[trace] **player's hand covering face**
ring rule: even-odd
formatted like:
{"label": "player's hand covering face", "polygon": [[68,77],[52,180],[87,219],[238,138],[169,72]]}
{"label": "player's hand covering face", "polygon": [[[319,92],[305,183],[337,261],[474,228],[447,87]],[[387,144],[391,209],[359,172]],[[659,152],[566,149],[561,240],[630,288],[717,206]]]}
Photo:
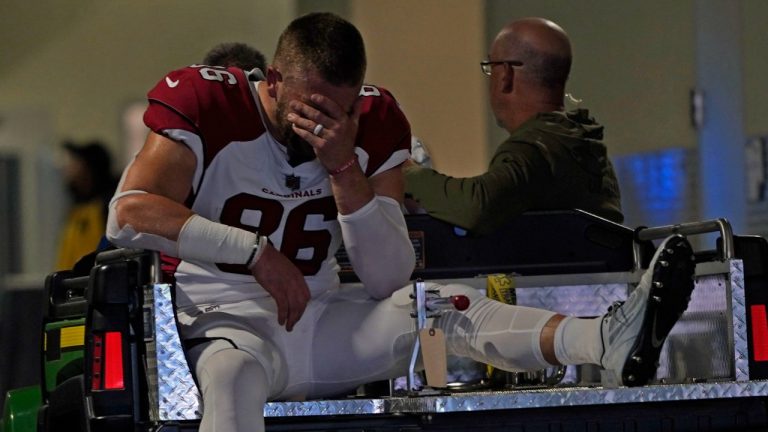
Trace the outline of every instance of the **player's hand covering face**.
{"label": "player's hand covering face", "polygon": [[284,84],[287,88],[284,96],[290,97],[287,110],[280,110],[281,101],[278,101],[278,120],[283,128],[283,118],[291,127],[290,135],[286,132],[285,136],[297,137],[302,144],[292,141],[291,146],[309,147],[327,170],[332,171],[344,165],[354,156],[354,147],[360,109],[359,86],[338,86],[327,83],[311,71],[304,79],[285,79]]}
{"label": "player's hand covering face", "polygon": [[288,152],[290,164],[296,166],[302,163],[313,160],[316,156],[312,146],[293,131],[293,125],[286,118],[290,111],[288,104],[290,100],[286,97],[278,98],[276,108],[277,128],[280,134],[282,143],[286,146]]}

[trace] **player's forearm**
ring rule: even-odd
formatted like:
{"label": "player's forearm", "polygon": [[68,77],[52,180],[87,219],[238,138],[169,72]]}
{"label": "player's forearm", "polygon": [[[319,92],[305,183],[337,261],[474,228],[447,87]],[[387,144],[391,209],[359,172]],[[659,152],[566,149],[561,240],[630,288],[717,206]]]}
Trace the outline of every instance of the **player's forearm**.
{"label": "player's forearm", "polygon": [[330,181],[338,212],[343,215],[351,214],[363,207],[373,199],[375,195],[373,189],[357,163],[337,175],[330,175]]}
{"label": "player's forearm", "polygon": [[383,196],[377,196],[363,207],[352,214],[339,216],[345,247],[353,267],[369,294],[375,298],[385,298],[407,283],[413,270],[415,262],[415,255],[399,204],[396,200]]}
{"label": "player's forearm", "polygon": [[176,241],[182,227],[193,213],[190,209],[165,197],[148,193],[125,196],[113,202],[110,206],[110,215],[115,217],[118,227],[122,228],[126,225],[132,226],[135,231],[143,233],[161,236],[169,240]]}
{"label": "player's forearm", "polygon": [[161,196],[149,194],[142,191],[126,192],[116,195],[110,204],[106,230],[107,239],[113,244],[120,247],[154,250],[173,256],[178,256],[178,248],[177,239],[182,228],[192,214],[190,210],[179,204]]}

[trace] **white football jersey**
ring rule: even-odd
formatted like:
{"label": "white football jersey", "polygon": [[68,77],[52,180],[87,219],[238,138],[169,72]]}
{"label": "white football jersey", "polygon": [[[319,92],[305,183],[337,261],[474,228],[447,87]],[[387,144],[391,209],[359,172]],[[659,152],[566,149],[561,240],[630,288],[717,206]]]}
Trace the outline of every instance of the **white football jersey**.
{"label": "white football jersey", "polygon": [[[194,212],[210,220],[256,232],[264,236],[302,271],[314,296],[339,283],[337,274],[338,268],[334,255],[342,241],[336,208],[327,172],[317,160],[290,167],[286,150],[266,129],[266,117],[261,108],[256,89],[259,83],[250,82],[240,69],[191,66],[170,73],[148,93],[150,104],[144,116],[145,123],[155,132],[185,144],[194,151],[197,161],[192,193],[186,203]],[[364,98],[355,150],[362,169],[369,177],[399,165],[409,157],[410,128],[395,100],[385,89],[364,85],[360,95]],[[182,261],[176,269],[178,305],[234,302],[269,295],[258,284],[244,265]]]}

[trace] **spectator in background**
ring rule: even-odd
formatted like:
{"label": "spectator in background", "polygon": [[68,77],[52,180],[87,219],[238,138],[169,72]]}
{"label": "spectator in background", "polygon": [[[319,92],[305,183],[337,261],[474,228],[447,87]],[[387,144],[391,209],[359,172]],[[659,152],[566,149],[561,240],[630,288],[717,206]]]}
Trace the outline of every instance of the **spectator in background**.
{"label": "spectator in background", "polygon": [[103,142],[95,140],[83,144],[67,141],[63,145],[67,155],[63,173],[67,189],[71,198],[72,205],[60,236],[56,270],[71,270],[75,263],[82,257],[94,251],[99,246],[105,232],[108,203],[118,183],[112,172],[112,159]]}
{"label": "spectator in background", "polygon": [[248,71],[257,68],[263,72],[266,68],[266,60],[264,55],[258,50],[244,43],[234,42],[222,43],[212,48],[204,57],[202,64],[213,66],[231,67],[232,66]]}

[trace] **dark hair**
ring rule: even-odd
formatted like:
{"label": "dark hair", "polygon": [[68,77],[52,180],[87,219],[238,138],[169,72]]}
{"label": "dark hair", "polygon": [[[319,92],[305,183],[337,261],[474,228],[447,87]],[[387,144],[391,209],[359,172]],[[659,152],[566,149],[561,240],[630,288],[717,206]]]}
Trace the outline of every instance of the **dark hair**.
{"label": "dark hair", "polygon": [[225,67],[234,66],[247,71],[258,68],[264,71],[266,66],[266,61],[265,57],[260,51],[244,43],[234,42],[222,43],[212,48],[205,56],[202,63],[211,66],[223,66]]}
{"label": "dark hair", "polygon": [[332,85],[362,85],[366,67],[366,58],[363,40],[361,35],[354,25],[336,15],[329,13],[311,13],[293,20],[280,36],[274,58],[275,65],[286,68],[295,67],[312,69],[318,72],[323,79]]}
{"label": "dark hair", "polygon": [[91,178],[91,190],[84,192],[85,195],[80,198],[89,199],[95,196],[109,197],[114,191],[118,180],[114,175],[112,171],[112,158],[110,153],[107,149],[105,143],[99,140],[93,140],[81,143],[68,140],[63,143],[63,147],[74,157],[83,161],[88,171]]}

